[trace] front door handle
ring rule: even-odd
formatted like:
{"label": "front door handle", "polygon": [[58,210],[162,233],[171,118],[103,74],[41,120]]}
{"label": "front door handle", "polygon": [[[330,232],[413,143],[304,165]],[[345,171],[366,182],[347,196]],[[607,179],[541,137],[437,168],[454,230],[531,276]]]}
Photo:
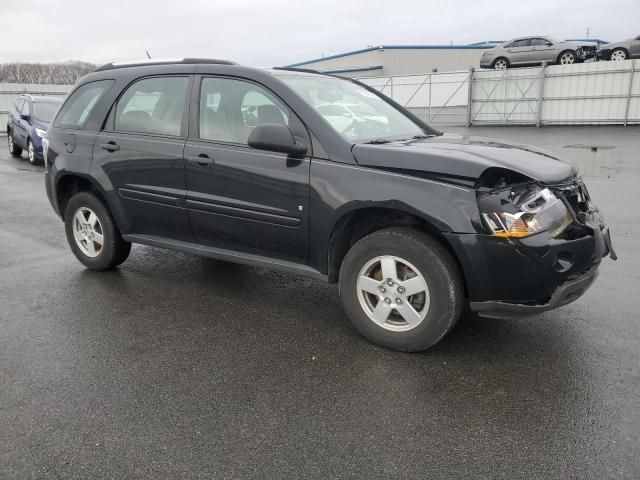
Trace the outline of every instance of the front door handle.
{"label": "front door handle", "polygon": [[120,146],[116,144],[117,143],[111,141],[111,142],[101,144],[100,147],[103,149],[111,152],[116,151],[120,149]]}
{"label": "front door handle", "polygon": [[202,153],[196,156],[185,156],[188,163],[195,166],[206,167],[212,165],[215,161],[205,153]]}

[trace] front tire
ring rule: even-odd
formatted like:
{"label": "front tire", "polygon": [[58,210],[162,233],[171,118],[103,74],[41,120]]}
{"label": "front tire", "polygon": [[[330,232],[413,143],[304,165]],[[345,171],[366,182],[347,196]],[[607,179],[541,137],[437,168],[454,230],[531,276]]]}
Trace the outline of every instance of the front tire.
{"label": "front tire", "polygon": [[464,298],[462,276],[456,262],[446,248],[438,241],[422,232],[406,228],[389,228],[372,233],[352,246],[345,257],[340,272],[340,293],[345,310],[356,330],[374,343],[398,351],[413,352],[425,350],[438,342],[451,330],[459,318],[464,306]]}
{"label": "front tire", "polygon": [[15,143],[15,142],[12,131],[8,131],[7,135],[8,139],[8,148],[11,155],[15,157],[20,157],[22,153],[22,148],[18,147]]}
{"label": "front tire", "polygon": [[27,150],[29,163],[32,165],[36,165],[40,162],[38,161],[36,153],[35,148],[31,139],[27,139]]}
{"label": "front tire", "polygon": [[563,65],[567,65],[576,63],[577,59],[577,57],[576,53],[570,50],[566,50],[559,55],[558,59],[558,63]]}
{"label": "front tire", "polygon": [[64,215],[67,240],[74,254],[83,265],[92,270],[105,270],[113,268],[125,261],[130,252],[131,243],[124,241],[110,214],[102,202],[96,196],[89,192],[80,192],[73,196],[67,204]]}
{"label": "front tire", "polygon": [[628,55],[626,50],[622,48],[617,48],[612,51],[610,58],[611,61],[622,61],[627,59]]}

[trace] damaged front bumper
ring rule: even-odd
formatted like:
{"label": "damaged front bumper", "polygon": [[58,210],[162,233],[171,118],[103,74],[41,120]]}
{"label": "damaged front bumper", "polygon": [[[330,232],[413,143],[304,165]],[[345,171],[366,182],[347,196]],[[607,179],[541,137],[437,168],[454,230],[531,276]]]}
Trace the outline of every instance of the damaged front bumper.
{"label": "damaged front bumper", "polygon": [[567,207],[571,209],[574,222],[560,235],[553,237],[545,232],[519,239],[509,238],[503,239],[481,234],[446,234],[448,240],[457,255],[464,273],[471,310],[484,317],[503,318],[529,317],[571,303],[584,294],[597,278],[601,259],[609,255],[613,260],[617,258],[612,246],[610,233],[597,209],[591,206],[589,195],[581,179],[577,178],[569,182],[552,186],[555,193],[563,198]]}

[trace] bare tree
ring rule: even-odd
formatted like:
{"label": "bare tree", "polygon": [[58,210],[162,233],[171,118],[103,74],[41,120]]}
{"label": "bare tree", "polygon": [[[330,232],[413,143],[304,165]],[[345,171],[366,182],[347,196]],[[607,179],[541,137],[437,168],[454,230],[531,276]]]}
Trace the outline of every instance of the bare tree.
{"label": "bare tree", "polygon": [[73,84],[81,77],[95,70],[96,66],[87,62],[73,61],[62,63],[12,63],[0,64],[0,83],[46,84],[68,85]]}

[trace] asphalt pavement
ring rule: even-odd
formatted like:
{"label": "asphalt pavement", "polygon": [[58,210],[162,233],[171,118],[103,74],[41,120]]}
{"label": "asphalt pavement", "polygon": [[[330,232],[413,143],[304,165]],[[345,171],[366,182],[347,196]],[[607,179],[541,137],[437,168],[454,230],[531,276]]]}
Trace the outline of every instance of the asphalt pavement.
{"label": "asphalt pavement", "polygon": [[370,344],[351,328],[340,305],[337,288],[309,279],[136,245],[129,259],[117,270],[101,273],[85,270],[68,249],[62,224],[48,204],[43,185],[43,169],[0,153],[0,479],[108,479],[139,478],[161,479],[402,478],[640,478],[640,127],[457,128],[448,130],[507,139],[543,146],[578,163],[593,196],[610,226],[619,261],[604,260],[599,279],[586,295],[571,305],[530,320],[496,320],[467,316],[439,345],[421,354],[400,354]]}

